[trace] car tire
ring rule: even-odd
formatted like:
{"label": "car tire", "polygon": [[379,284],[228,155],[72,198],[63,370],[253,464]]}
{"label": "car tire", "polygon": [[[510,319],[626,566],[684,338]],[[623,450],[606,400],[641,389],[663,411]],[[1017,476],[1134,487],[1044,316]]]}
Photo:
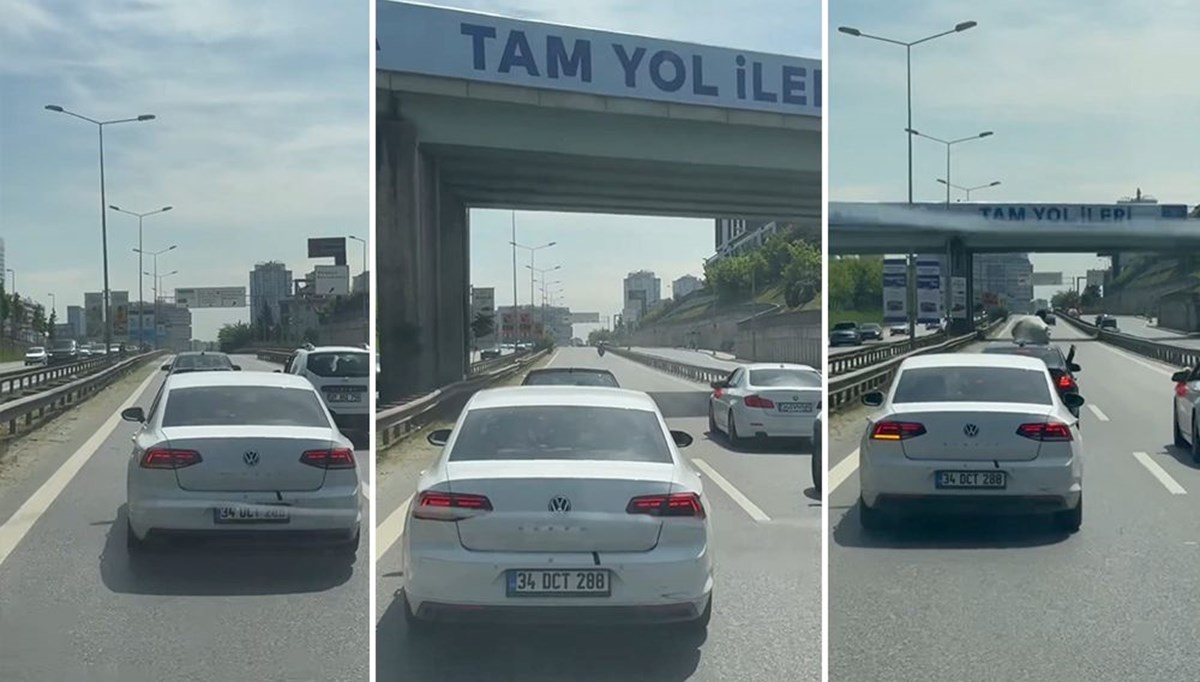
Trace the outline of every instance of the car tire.
{"label": "car tire", "polygon": [[811,440],[812,445],[811,462],[811,474],[814,491],[819,494],[822,490],[824,465],[823,459],[821,434],[818,431]]}
{"label": "car tire", "polygon": [[733,410],[730,410],[728,414],[728,419],[727,423],[728,431],[728,436],[730,444],[736,448],[741,446],[745,443],[745,439],[738,434]]}
{"label": "car tire", "polygon": [[887,527],[886,519],[880,511],[872,508],[867,505],[864,500],[860,497],[858,506],[860,523],[863,529],[869,532],[878,532],[883,530]]}
{"label": "car tire", "polygon": [[1200,463],[1200,426],[1197,425],[1197,415],[1193,414],[1191,432],[1192,440],[1191,444],[1192,458],[1194,463]]}
{"label": "car tire", "polygon": [[1056,512],[1054,522],[1057,529],[1063,532],[1070,534],[1077,533],[1080,529],[1082,524],[1083,510],[1083,499],[1081,495],[1079,502],[1074,509]]}
{"label": "car tire", "polygon": [[718,428],[715,419],[715,414],[713,406],[710,401],[708,412],[708,431],[710,436],[718,433]]}
{"label": "car tire", "polygon": [[[1187,448],[1189,445],[1185,438],[1179,425],[1177,413],[1173,418],[1173,433],[1174,445],[1178,448]],[[1172,407],[1174,413],[1174,404]]]}

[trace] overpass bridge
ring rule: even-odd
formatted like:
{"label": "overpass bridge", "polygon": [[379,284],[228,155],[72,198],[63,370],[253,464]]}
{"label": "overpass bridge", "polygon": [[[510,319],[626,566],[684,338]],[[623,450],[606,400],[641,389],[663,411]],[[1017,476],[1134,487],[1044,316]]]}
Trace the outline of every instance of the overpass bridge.
{"label": "overpass bridge", "polygon": [[779,218],[815,222],[821,219],[821,63],[815,60],[548,24],[400,2],[379,2],[377,16],[377,207],[379,335],[384,362],[379,384],[383,399],[462,380],[468,367],[469,208],[488,208],[692,217]]}

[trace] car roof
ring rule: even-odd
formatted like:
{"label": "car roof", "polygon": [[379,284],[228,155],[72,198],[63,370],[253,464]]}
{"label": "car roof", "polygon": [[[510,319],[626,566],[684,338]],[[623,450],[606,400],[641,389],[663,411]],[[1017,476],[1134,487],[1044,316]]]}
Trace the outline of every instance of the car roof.
{"label": "car roof", "polygon": [[370,353],[369,349],[361,347],[347,346],[334,346],[319,346],[312,348],[301,348],[300,350],[310,353],[333,352],[345,352]]}
{"label": "car roof", "polygon": [[751,371],[755,370],[772,369],[780,369],[817,372],[815,368],[808,365],[789,363],[748,363],[740,366],[740,368]]}
{"label": "car roof", "polygon": [[563,405],[618,408],[657,411],[657,404],[644,392],[608,387],[574,386],[520,386],[488,389],[476,393],[469,402],[466,409],[485,409],[501,407]]}
{"label": "car roof", "polygon": [[596,373],[612,375],[611,371],[606,369],[586,367],[573,367],[547,367],[530,370],[527,374],[557,373]]}
{"label": "car roof", "polygon": [[1050,344],[1035,344],[1029,343],[1023,344],[1015,343],[996,343],[985,346],[983,353],[992,355],[1001,354],[1022,355],[1053,356],[1058,359],[1065,359],[1062,349],[1056,345]]}
{"label": "car roof", "polygon": [[900,370],[927,368],[954,367],[1003,367],[1041,371],[1046,371],[1045,361],[1040,358],[1018,355],[973,353],[937,353],[908,358],[901,362]]}
{"label": "car roof", "polygon": [[280,388],[302,388],[308,390],[314,390],[311,383],[306,379],[296,375],[266,372],[238,372],[220,371],[218,372],[192,372],[169,375],[166,380],[167,386],[172,389],[212,386],[256,386]]}
{"label": "car roof", "polygon": [[227,354],[219,351],[186,351],[177,353],[175,357],[194,356],[227,356]]}

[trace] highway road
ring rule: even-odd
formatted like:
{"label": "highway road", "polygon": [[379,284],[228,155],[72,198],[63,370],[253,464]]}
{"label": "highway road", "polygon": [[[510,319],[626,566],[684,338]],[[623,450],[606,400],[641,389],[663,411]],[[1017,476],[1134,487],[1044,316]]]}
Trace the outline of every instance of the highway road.
{"label": "highway road", "polygon": [[1151,324],[1148,319],[1132,316],[1116,316],[1119,332],[1162,343],[1187,348],[1193,348],[1200,349],[1200,338],[1196,338],[1175,330],[1165,329]]}
{"label": "highway road", "polygon": [[11,362],[4,362],[0,363],[0,374],[5,374],[22,370],[26,368],[24,361],[15,361]]}
{"label": "highway road", "polygon": [[883,536],[865,536],[857,519],[857,448],[867,414],[865,408],[840,415],[831,423],[829,439],[830,476],[830,680],[1080,680],[1200,680],[1200,620],[1197,616],[1196,568],[1200,555],[1200,532],[1193,520],[1200,512],[1200,469],[1172,445],[1172,368],[1088,339],[1062,323],[1052,333],[1062,343],[1076,339],[1080,389],[1087,400],[1081,420],[1086,452],[1084,486],[1087,502],[1082,530],[1071,537],[1057,533],[1044,520],[927,519]]}
{"label": "highway road", "polygon": [[[155,364],[127,377],[14,445],[0,468],[0,681],[72,680],[116,682],[219,680],[328,680],[365,682],[368,678],[368,542],[353,563],[324,550],[208,546],[177,547],[132,566],[125,550],[125,474],[134,424],[119,420],[119,410],[132,404],[147,407],[165,375]],[[248,356],[233,359],[247,371],[270,371],[277,367]],[[357,453],[367,478],[368,453]]]}
{"label": "highway road", "polygon": [[481,679],[490,682],[652,680],[656,682],[691,680],[788,681],[821,680],[821,592],[820,505],[812,497],[808,454],[777,444],[733,452],[722,438],[705,436],[707,387],[659,372],[609,353],[600,359],[593,348],[564,348],[553,354],[548,364],[602,367],[611,370],[625,387],[647,391],[658,400],[670,425],[695,435],[695,443],[683,451],[704,475],[714,533],[716,580],[713,616],[706,640],[698,642],[659,630],[636,628],[441,627],[428,642],[411,638],[407,633],[398,592],[403,586],[399,539],[417,476],[438,453],[419,434],[382,456],[379,462],[377,556],[377,672],[379,681]]}
{"label": "highway road", "polygon": [[[867,341],[866,343],[856,346],[840,346],[827,348],[830,355],[835,355],[857,351],[870,346],[907,342],[909,339],[908,335],[902,336],[889,336],[889,328],[885,324],[884,329],[885,335],[883,341]],[[928,330],[922,325],[917,325],[916,330],[916,337],[919,338],[937,333],[935,330]]]}
{"label": "highway road", "polygon": [[[661,348],[633,347],[634,351],[663,358],[672,361],[703,367],[710,367],[723,370],[732,371],[743,362],[731,354],[718,352],[715,356],[712,351],[677,348]],[[595,355],[595,349],[588,349]]]}

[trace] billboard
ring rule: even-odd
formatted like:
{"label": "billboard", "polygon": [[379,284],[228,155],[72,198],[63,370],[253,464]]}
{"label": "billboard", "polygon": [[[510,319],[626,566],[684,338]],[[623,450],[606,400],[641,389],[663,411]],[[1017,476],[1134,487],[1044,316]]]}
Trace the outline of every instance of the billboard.
{"label": "billboard", "polygon": [[175,303],[181,307],[190,308],[241,308],[247,306],[246,287],[209,287],[175,288]]}
{"label": "billboard", "polygon": [[916,265],[917,322],[922,324],[939,322],[942,317],[943,299],[941,284],[941,266],[940,261],[934,258],[917,258]]}
{"label": "billboard", "polygon": [[883,261],[883,319],[886,324],[904,323],[908,321],[907,289],[908,273],[907,259],[903,258],[888,258]]}
{"label": "billboard", "polygon": [[568,313],[568,324],[598,324],[600,321],[599,313],[595,312],[582,312],[578,313]]}
{"label": "billboard", "polygon": [[1032,281],[1033,286],[1060,286],[1063,282],[1063,272],[1033,272]]}
{"label": "billboard", "polygon": [[307,244],[309,258],[322,258],[333,257],[335,265],[342,266],[347,265],[346,254],[346,237],[328,237],[326,238],[309,238]]}
{"label": "billboard", "polygon": [[950,316],[955,319],[968,319],[967,293],[967,278],[956,276],[951,278],[951,307]]}
{"label": "billboard", "polygon": [[493,319],[493,328],[491,333],[476,338],[476,343],[481,347],[494,345],[496,338],[494,297],[495,289],[491,287],[474,287],[472,291],[472,303],[471,322],[481,315]]}
{"label": "billboard", "polygon": [[343,263],[338,265],[316,265],[312,274],[313,288],[313,294],[322,296],[329,295],[349,295],[349,267]]}

